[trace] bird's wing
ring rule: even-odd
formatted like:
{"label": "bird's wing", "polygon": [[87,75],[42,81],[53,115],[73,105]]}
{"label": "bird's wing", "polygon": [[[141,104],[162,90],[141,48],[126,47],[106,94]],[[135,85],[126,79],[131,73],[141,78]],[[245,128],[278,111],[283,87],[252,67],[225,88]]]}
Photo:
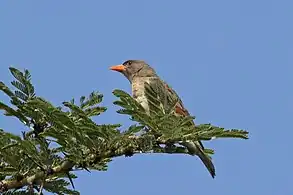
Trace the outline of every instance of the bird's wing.
{"label": "bird's wing", "polygon": [[[190,116],[190,115],[187,109],[185,109],[185,108],[182,101],[178,95],[166,82],[162,81],[165,88],[167,92],[171,95],[175,96],[177,99],[178,100],[176,104],[175,105],[175,113],[182,116]],[[198,141],[198,142],[202,149],[204,149],[204,147],[201,141]],[[194,121],[192,121],[192,125],[195,125]]]}
{"label": "bird's wing", "polygon": [[185,109],[182,101],[179,97],[178,95],[167,83],[163,82],[164,84],[164,86],[167,92],[171,95],[176,97],[177,98],[177,102],[175,106],[175,112],[179,115],[186,116],[190,116],[189,112],[187,112],[189,111]]}
{"label": "bird's wing", "polygon": [[[174,99],[175,100],[177,101],[175,105],[175,113],[182,116],[190,116],[189,112],[188,111],[184,106],[182,101],[174,90],[166,83],[158,78],[153,80],[152,80],[149,84],[153,86],[153,87],[159,95],[164,97],[159,99],[162,99],[167,100],[167,104],[171,99],[171,103]],[[204,151],[204,147],[201,141],[191,142],[188,141],[181,144],[186,147],[193,156],[196,153],[204,164],[210,173],[213,178],[215,177],[215,168],[210,158]],[[195,125],[195,124],[192,120],[191,125]]]}

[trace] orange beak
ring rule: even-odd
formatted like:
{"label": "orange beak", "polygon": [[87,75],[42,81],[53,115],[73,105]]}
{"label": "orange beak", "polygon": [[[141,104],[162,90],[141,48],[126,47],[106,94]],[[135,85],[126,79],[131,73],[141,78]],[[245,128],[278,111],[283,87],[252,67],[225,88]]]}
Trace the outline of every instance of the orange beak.
{"label": "orange beak", "polygon": [[126,70],[125,66],[123,65],[117,65],[110,67],[110,69],[115,71],[122,72]]}

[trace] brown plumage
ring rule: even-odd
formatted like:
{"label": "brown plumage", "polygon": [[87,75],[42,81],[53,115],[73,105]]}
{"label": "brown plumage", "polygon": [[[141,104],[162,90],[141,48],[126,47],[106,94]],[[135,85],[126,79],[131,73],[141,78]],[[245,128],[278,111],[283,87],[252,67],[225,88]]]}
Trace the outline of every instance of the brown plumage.
{"label": "brown plumage", "polygon": [[[147,99],[145,95],[145,83],[155,86],[156,89],[161,90],[156,93],[166,93],[169,97],[173,97],[179,100],[178,101],[175,106],[175,111],[176,115],[189,116],[189,112],[184,107],[183,103],[175,91],[171,88],[165,82],[159,78],[154,69],[149,66],[148,64],[141,60],[129,60],[124,62],[124,63],[120,65],[112,66],[111,69],[122,73],[130,82],[132,86],[132,92],[133,98],[141,104],[148,114],[149,112],[149,108]],[[200,141],[196,142],[187,141],[180,144],[186,147],[191,155],[197,155],[201,160],[204,164],[210,173],[213,178],[215,175],[215,168],[209,156],[204,153],[204,147]],[[191,125],[195,125],[192,121]]]}

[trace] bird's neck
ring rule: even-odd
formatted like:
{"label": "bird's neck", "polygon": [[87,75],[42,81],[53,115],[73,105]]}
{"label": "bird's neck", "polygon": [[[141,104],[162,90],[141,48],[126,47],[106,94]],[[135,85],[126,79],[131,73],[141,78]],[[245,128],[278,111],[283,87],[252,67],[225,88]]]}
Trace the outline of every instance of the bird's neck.
{"label": "bird's neck", "polygon": [[142,83],[143,85],[144,82],[148,82],[154,78],[153,76],[149,76],[143,77],[139,76],[139,77],[136,76],[131,79],[131,84],[136,83]]}
{"label": "bird's neck", "polygon": [[158,77],[134,77],[132,80],[131,84],[132,86],[132,92],[134,97],[142,95],[144,95],[145,83],[146,83],[150,84],[152,80],[153,82],[153,80]]}

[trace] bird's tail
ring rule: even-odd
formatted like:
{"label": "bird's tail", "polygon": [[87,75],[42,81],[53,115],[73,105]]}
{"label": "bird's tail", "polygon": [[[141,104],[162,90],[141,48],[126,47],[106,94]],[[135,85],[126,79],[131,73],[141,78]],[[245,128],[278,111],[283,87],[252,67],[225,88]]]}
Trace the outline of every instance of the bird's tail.
{"label": "bird's tail", "polygon": [[204,164],[210,173],[213,178],[214,178],[216,174],[215,173],[215,168],[210,157],[206,154],[204,152],[200,147],[198,150],[198,154],[197,154],[198,156]]}
{"label": "bird's tail", "polygon": [[201,160],[204,164],[210,173],[213,178],[214,178],[216,174],[215,173],[215,168],[212,162],[210,157],[206,154],[204,152],[203,147],[201,147],[200,142],[188,142],[190,141],[182,143],[188,150],[191,155],[197,155]]}

